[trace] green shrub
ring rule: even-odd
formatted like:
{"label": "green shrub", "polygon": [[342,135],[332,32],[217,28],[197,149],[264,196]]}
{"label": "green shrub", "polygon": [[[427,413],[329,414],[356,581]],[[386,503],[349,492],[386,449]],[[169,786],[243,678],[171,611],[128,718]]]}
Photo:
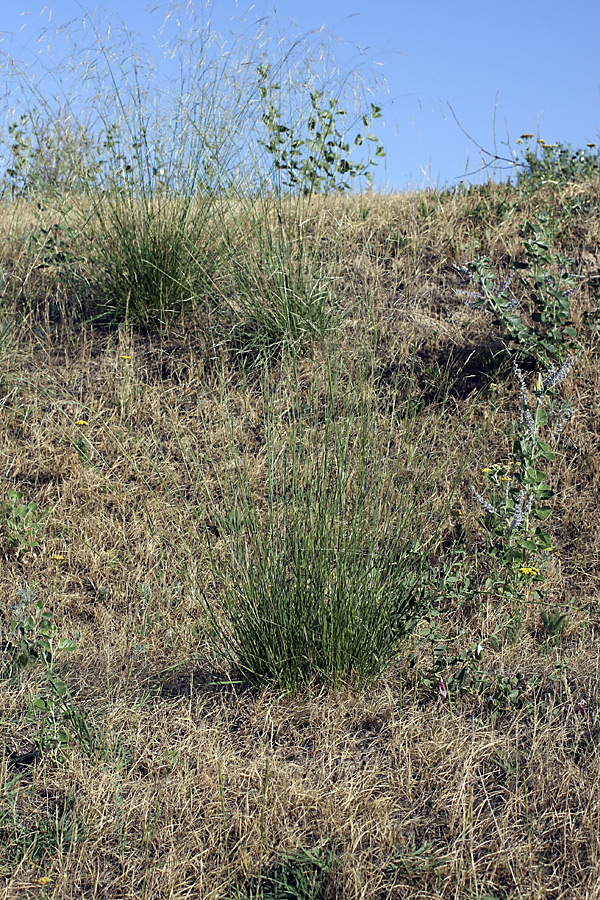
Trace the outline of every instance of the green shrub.
{"label": "green shrub", "polygon": [[89,190],[98,177],[102,166],[102,151],[88,122],[79,120],[67,107],[49,107],[43,100],[39,109],[36,105],[20,115],[18,119],[9,123],[3,142],[8,152],[8,165],[5,171],[2,193],[7,194],[13,199],[22,198],[37,200],[59,198],[67,194]]}
{"label": "green shrub", "polygon": [[[262,117],[268,138],[260,142],[272,159],[278,177],[277,190],[285,189],[308,196],[314,193],[326,193],[349,190],[357,177],[364,176],[368,183],[373,183],[371,170],[376,158],[385,156],[385,151],[375,135],[369,133],[366,138],[360,133],[356,134],[351,144],[347,136],[348,129],[343,126],[347,111],[340,108],[338,98],[330,96],[326,103],[323,90],[308,90],[310,106],[306,120],[306,128],[303,136],[303,120],[284,123],[277,96],[282,86],[270,80],[270,66],[259,66],[258,71],[260,96],[267,107]],[[353,150],[363,145],[365,140],[375,145],[374,157],[369,153],[366,161],[354,161],[351,155]],[[381,108],[371,102],[370,112],[362,115],[361,123],[368,132],[374,118],[381,118]]]}
{"label": "green shrub", "polygon": [[547,221],[540,217],[537,221],[525,223],[525,261],[513,264],[523,291],[523,297],[510,296],[509,290],[514,279],[511,274],[500,285],[490,259],[486,257],[479,258],[464,269],[480,289],[478,292],[465,292],[470,298],[469,304],[474,308],[483,310],[491,314],[508,347],[517,349],[519,357],[528,359],[543,367],[562,362],[580,346],[578,335],[570,318],[570,298],[577,289],[576,278],[567,271],[574,262],[551,250],[551,238]]}
{"label": "green shrub", "polygon": [[533,135],[522,135],[517,143],[525,144],[518,166],[517,182],[520,186],[535,189],[545,184],[559,185],[598,177],[600,173],[600,158],[596,143],[589,143],[586,148],[574,149],[571,145],[560,142],[549,144],[539,138],[532,146]]}

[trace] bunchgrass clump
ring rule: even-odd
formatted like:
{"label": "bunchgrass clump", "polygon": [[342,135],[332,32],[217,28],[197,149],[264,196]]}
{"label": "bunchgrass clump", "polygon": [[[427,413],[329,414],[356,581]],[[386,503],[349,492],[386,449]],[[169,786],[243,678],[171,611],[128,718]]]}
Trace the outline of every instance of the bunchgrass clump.
{"label": "bunchgrass clump", "polygon": [[[211,566],[218,589],[217,597],[201,592],[203,616],[211,622],[211,637],[220,656],[248,682],[293,692],[312,683],[369,683],[385,672],[396,658],[402,638],[413,628],[421,609],[428,552],[436,540],[441,513],[451,497],[428,497],[440,472],[432,462],[426,428],[395,411],[382,421],[368,396],[366,383],[344,400],[339,374],[330,369],[320,401],[313,392],[303,404],[291,399],[287,411],[288,428],[282,433],[277,398],[270,393],[268,369],[261,384],[265,438],[264,490],[257,496],[251,488],[251,460],[243,454],[234,459],[234,475],[223,489],[223,502],[233,526],[226,535],[225,559],[211,550]],[[430,428],[443,413],[443,404],[429,422]]]}
{"label": "bunchgrass clump", "polygon": [[218,321],[225,345],[244,363],[260,364],[283,354],[301,355],[316,343],[322,342],[343,315],[334,297],[334,278],[337,262],[335,248],[328,260],[321,258],[314,248],[319,246],[320,234],[306,234],[306,222],[297,221],[303,213],[309,219],[317,219],[318,213],[310,208],[309,202],[280,200],[275,207],[275,216],[269,214],[269,204],[253,205],[242,219],[227,228],[225,260],[229,269],[233,291],[229,298],[224,297]]}

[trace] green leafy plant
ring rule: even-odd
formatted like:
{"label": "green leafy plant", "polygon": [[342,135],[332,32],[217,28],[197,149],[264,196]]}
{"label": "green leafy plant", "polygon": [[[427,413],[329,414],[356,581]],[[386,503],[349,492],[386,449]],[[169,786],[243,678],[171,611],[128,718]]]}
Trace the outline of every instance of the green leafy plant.
{"label": "green leafy plant", "polygon": [[386,865],[383,871],[387,876],[392,877],[396,875],[409,876],[423,876],[429,872],[433,872],[449,863],[450,858],[439,853],[432,842],[428,841],[419,844],[413,839],[412,843],[400,848],[395,852],[393,860]]}
{"label": "green leafy plant", "polygon": [[[476,645],[453,653],[448,653],[444,641],[458,641],[462,635],[449,633],[440,628],[434,628],[427,634],[427,626],[419,635],[419,639],[431,640],[433,658],[431,667],[422,665],[414,673],[417,684],[452,707],[458,697],[469,697],[480,702],[482,712],[493,720],[497,720],[512,710],[527,708],[534,715],[537,707],[530,693],[540,684],[541,678],[536,675],[525,678],[522,673],[505,674],[492,668],[486,658],[489,651],[498,650],[501,636],[506,638],[512,622],[509,618],[508,625],[497,625],[493,632]],[[415,667],[415,657],[411,656],[409,660],[411,667]]]}
{"label": "green leafy plant", "polygon": [[52,108],[43,102],[40,107],[35,106],[23,113],[9,125],[4,143],[8,144],[9,162],[4,174],[4,190],[13,198],[51,198],[74,192],[88,190],[98,177],[102,164],[101,151],[88,124],[78,121],[68,107]]}
{"label": "green leafy plant", "polygon": [[84,712],[78,707],[67,685],[56,672],[46,670],[44,683],[46,688],[44,696],[38,695],[31,700],[30,709],[33,716],[39,725],[39,731],[35,741],[40,757],[49,752],[63,753],[75,738],[85,754],[95,759],[106,758],[109,752],[99,738]]}
{"label": "green leafy plant", "polygon": [[521,158],[517,163],[518,168],[517,181],[519,186],[536,189],[545,184],[561,185],[570,182],[596,178],[600,173],[600,160],[596,143],[589,143],[586,148],[574,149],[571,145],[560,142],[549,144],[539,138],[532,145],[533,134],[523,134],[517,142],[521,151]]}
{"label": "green leafy plant", "polygon": [[[529,239],[525,243],[526,262],[518,265],[519,279],[528,294],[528,303],[510,296],[508,290],[513,280],[511,275],[498,286],[496,273],[489,259],[483,257],[466,267],[473,280],[481,289],[479,293],[469,293],[470,305],[476,309],[482,309],[494,316],[494,323],[500,330],[509,347],[517,349],[522,357],[531,359],[541,367],[564,359],[579,346],[578,336],[570,319],[570,297],[576,288],[574,278],[566,273],[565,268],[569,261],[560,255],[553,258],[543,223],[528,224]],[[559,268],[559,276],[552,275],[549,268],[554,265]]]}
{"label": "green leafy plant", "polygon": [[465,630],[456,624],[456,613],[467,603],[478,597],[477,572],[477,557],[474,561],[464,548],[459,545],[453,547],[447,557],[429,571],[428,593],[430,598],[427,608],[423,610],[420,622],[414,636],[414,641],[417,646],[427,645],[426,661],[414,651],[410,653],[408,659],[415,683],[445,700],[457,694],[478,694],[487,680],[481,661],[486,647],[497,647],[497,636],[500,630],[498,625],[488,634],[480,633],[477,643],[464,647]]}
{"label": "green leafy plant", "polygon": [[[544,580],[542,572],[544,558],[553,550],[551,539],[544,526],[552,511],[547,502],[555,494],[547,482],[547,473],[540,467],[556,458],[549,444],[557,438],[572,414],[572,407],[557,396],[556,391],[582,354],[570,357],[558,368],[553,364],[544,377],[538,375],[536,386],[531,395],[519,366],[514,362],[514,372],[519,384],[520,417],[515,427],[510,461],[506,464],[496,462],[481,469],[490,490],[489,500],[471,488],[484,513],[482,523],[488,535],[488,555],[499,563],[497,581],[490,577],[486,587],[507,596],[522,596],[532,584],[537,585]],[[542,436],[554,419],[555,423],[544,440]],[[542,596],[538,588],[533,594],[538,601]]]}
{"label": "green leafy plant", "polygon": [[9,488],[5,499],[0,506],[0,520],[6,540],[11,547],[15,550],[17,557],[39,546],[39,537],[43,527],[42,514],[34,501],[23,503],[23,493],[13,488]]}
{"label": "green leafy plant", "polygon": [[[418,642],[428,641],[431,651],[431,665],[421,663],[415,673],[418,685],[445,700],[457,694],[478,694],[486,681],[486,675],[480,663],[485,645],[481,641],[492,643],[499,629],[487,638],[483,638],[474,645],[450,654],[448,646],[459,644],[464,635],[461,631],[443,627],[437,619],[439,610],[428,610],[423,617],[417,637]],[[412,670],[416,664],[416,656],[412,653],[409,657],[409,664]]]}
{"label": "green leafy plant", "polygon": [[[368,183],[372,182],[371,168],[375,163],[375,158],[385,156],[385,151],[375,135],[369,132],[366,137],[359,133],[353,139],[352,146],[346,137],[347,129],[341,124],[347,115],[334,96],[325,101],[324,90],[310,90],[310,109],[306,118],[306,133],[302,137],[302,127],[296,123],[283,124],[281,107],[273,101],[281,86],[270,79],[270,65],[261,65],[257,69],[260,95],[267,108],[262,117],[268,138],[259,142],[269,152],[280,181],[280,187],[308,196],[314,193],[328,193],[349,190],[357,177],[364,176]],[[351,153],[366,141],[374,145],[374,156],[369,152],[367,162],[354,162]],[[368,132],[374,119],[381,118],[381,107],[371,103],[369,113],[364,113],[361,122]]]}
{"label": "green leafy plant", "polygon": [[81,464],[85,468],[92,466],[92,446],[88,438],[84,434],[80,432],[76,437],[71,440]]}
{"label": "green leafy plant", "polygon": [[540,614],[542,624],[546,638],[550,644],[554,645],[558,643],[567,623],[567,614],[558,608],[547,609],[541,609]]}
{"label": "green leafy plant", "polygon": [[[469,571],[466,559],[458,558],[443,565],[436,584],[433,580],[430,587],[432,597],[413,637],[414,651],[409,654],[408,661],[416,687],[423,687],[440,701],[449,704],[451,711],[457,699],[467,697],[480,703],[481,712],[494,721],[517,709],[526,709],[531,716],[540,715],[541,703],[534,695],[543,678],[533,673],[526,676],[521,672],[506,673],[494,667],[494,653],[499,650],[501,641],[515,641],[519,633],[519,609],[504,609],[504,621],[497,621],[492,630],[487,633],[480,633],[477,643],[463,644],[468,631],[455,626],[457,605],[463,605],[471,597],[493,591],[494,581],[490,578],[480,592],[475,574]],[[502,588],[502,599],[514,599],[515,592],[511,593]],[[428,653],[424,660],[422,650],[417,654],[416,647],[428,645]]]}
{"label": "green leafy plant", "polygon": [[76,647],[76,643],[69,639],[59,638],[57,628],[53,620],[53,613],[45,607],[41,599],[35,600],[35,595],[23,587],[20,601],[14,606],[8,636],[3,642],[3,652],[4,670],[10,677],[36,663],[41,663],[50,673],[54,670],[56,654],[60,652],[72,652]]}
{"label": "green leafy plant", "polygon": [[30,711],[40,726],[36,742],[40,755],[50,750],[67,748],[72,736],[76,737],[85,752],[95,756],[100,746],[85,716],[77,707],[68,687],[55,668],[59,654],[74,652],[77,646],[76,640],[60,637],[51,611],[27,588],[22,588],[19,602],[14,605],[9,629],[1,642],[2,656],[2,667],[0,674],[7,678],[13,678],[30,669],[41,666],[43,674],[38,686],[45,688],[44,693],[33,697],[30,702]]}

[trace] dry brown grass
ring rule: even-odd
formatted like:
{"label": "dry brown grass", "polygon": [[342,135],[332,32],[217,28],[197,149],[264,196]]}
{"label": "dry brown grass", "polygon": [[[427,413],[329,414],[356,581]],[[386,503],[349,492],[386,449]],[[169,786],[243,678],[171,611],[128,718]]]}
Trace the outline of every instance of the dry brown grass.
{"label": "dry brown grass", "polygon": [[[64,754],[34,752],[40,727],[27,702],[39,689],[40,670],[35,666],[1,684],[0,829],[13,819],[32,835],[39,815],[56,822],[70,793],[80,835],[36,863],[17,854],[0,887],[0,898],[217,898],[271,863],[281,851],[328,845],[339,857],[325,898],[523,898],[555,900],[600,898],[600,804],[598,656],[600,558],[597,519],[600,492],[597,337],[589,337],[585,356],[564,385],[577,404],[550,471],[556,494],[549,526],[557,549],[544,586],[547,603],[567,610],[567,626],[555,645],[546,640],[536,603],[525,608],[518,638],[493,645],[484,638],[506,624],[509,612],[499,598],[480,593],[487,564],[469,484],[481,487],[478,471],[487,461],[507,458],[507,426],[515,414],[517,393],[510,377],[498,377],[496,404],[491,404],[480,353],[495,339],[486,316],[468,309],[455,289],[467,287],[454,268],[485,252],[501,267],[521,254],[520,228],[535,207],[552,202],[559,228],[558,241],[586,281],[573,299],[573,317],[578,330],[598,288],[600,187],[588,183],[525,198],[502,186],[453,195],[423,194],[328,201],[312,215],[324,252],[344,250],[336,291],[348,311],[335,343],[350,387],[366,357],[371,359],[372,391],[385,418],[393,392],[426,420],[433,397],[431,368],[453,365],[453,388],[431,452],[447,461],[438,491],[445,495],[468,450],[471,458],[459,491],[466,563],[473,573],[472,587],[440,607],[439,636],[448,635],[448,656],[485,642],[481,664],[491,685],[486,692],[465,691],[445,701],[423,683],[432,666],[432,645],[418,628],[390,676],[363,692],[319,690],[291,699],[218,682],[188,580],[210,580],[204,542],[222,540],[210,531],[211,501],[220,502],[214,469],[226,471],[237,449],[254,458],[253,478],[259,488],[265,463],[262,397],[252,376],[243,377],[225,357],[216,358],[203,312],[159,338],[120,329],[111,332],[29,316],[4,356],[1,381],[0,498],[13,486],[44,513],[39,548],[17,557],[6,544],[0,576],[0,609],[5,626],[20,588],[35,592],[53,612],[61,635],[78,637],[78,650],[58,663],[75,701],[97,734],[97,754],[87,754],[75,738]],[[3,221],[4,268],[28,276],[37,311],[60,293],[59,272],[40,269],[21,238],[32,225],[6,211]],[[296,364],[294,382],[275,374],[281,396],[317,396],[326,379],[322,348]],[[450,522],[441,531],[438,556],[457,534]],[[4,303],[17,298],[10,278],[4,285]],[[584,215],[572,212],[576,198],[588,207]],[[235,445],[223,443],[227,425]]]}

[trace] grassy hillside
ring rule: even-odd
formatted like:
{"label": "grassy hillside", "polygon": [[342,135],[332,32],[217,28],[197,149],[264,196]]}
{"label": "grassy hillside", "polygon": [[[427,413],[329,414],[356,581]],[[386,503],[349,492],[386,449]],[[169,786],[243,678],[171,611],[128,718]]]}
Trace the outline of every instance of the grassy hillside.
{"label": "grassy hillside", "polygon": [[600,189],[597,179],[517,184],[394,196],[267,198],[241,204],[95,196],[93,212],[6,198],[1,209],[2,333],[0,472],[0,693],[0,897],[5,898],[465,898],[597,898],[600,861],[598,638],[600,468],[598,324]]}

